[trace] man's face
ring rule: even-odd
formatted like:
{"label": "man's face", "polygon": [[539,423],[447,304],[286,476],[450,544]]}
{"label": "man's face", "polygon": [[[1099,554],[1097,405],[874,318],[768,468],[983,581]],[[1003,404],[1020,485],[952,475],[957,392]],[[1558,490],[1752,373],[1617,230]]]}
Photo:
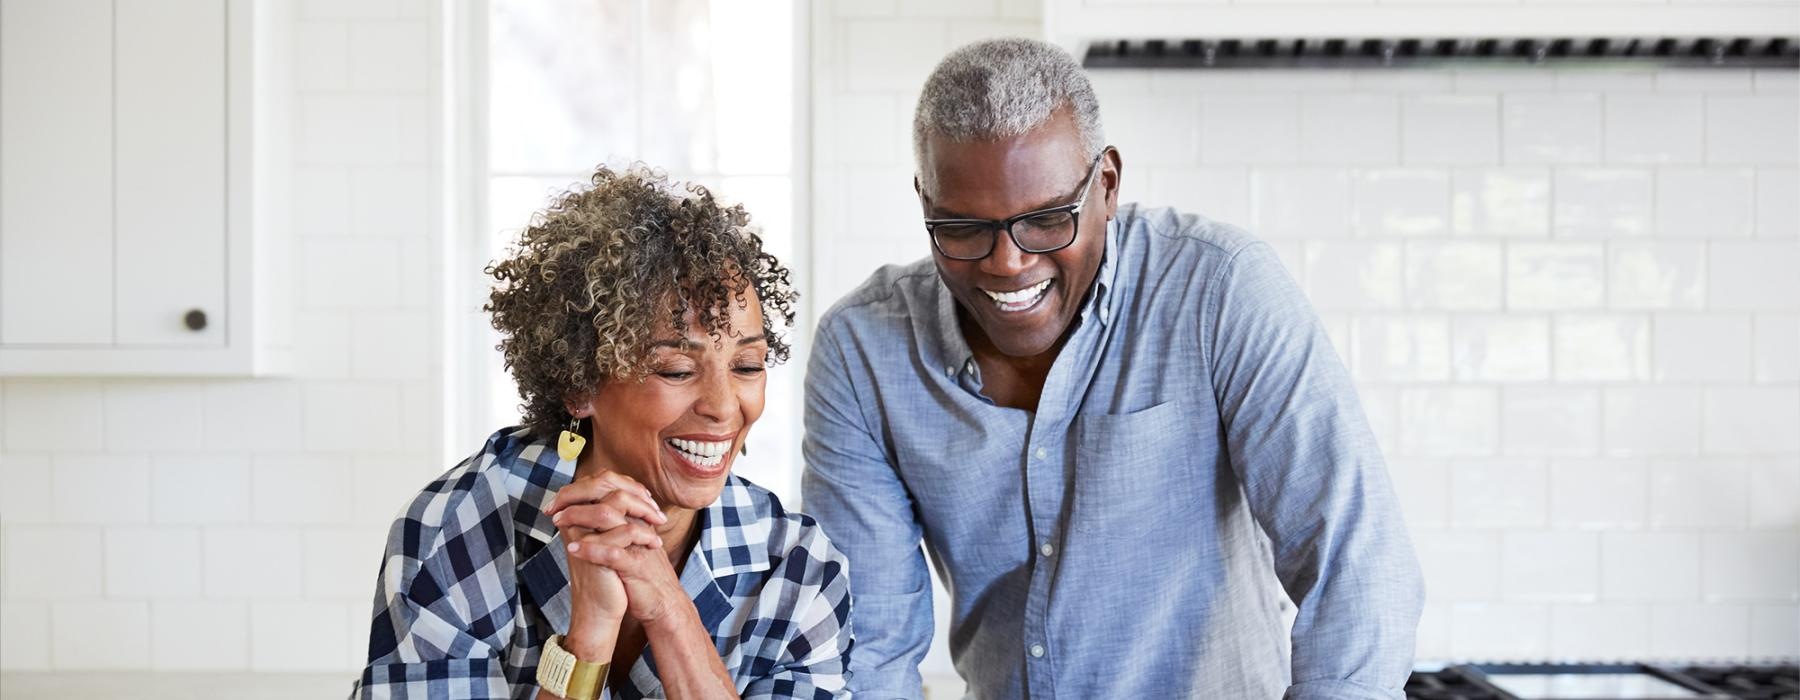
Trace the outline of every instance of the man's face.
{"label": "man's face", "polygon": [[949,259],[934,248],[934,258],[942,280],[980,331],[1003,355],[1024,358],[1051,352],[1075,318],[1103,257],[1106,223],[1115,211],[1119,160],[1109,149],[1086,192],[1080,190],[1093,162],[1068,111],[1060,109],[1047,123],[1022,136],[998,141],[952,142],[933,135],[927,139],[922,168],[928,169],[926,183],[917,183],[926,218],[972,218],[1001,220],[1026,212],[1069,204],[1087,196],[1072,245],[1043,255],[1024,252],[1003,232],[997,236],[991,254],[980,260]]}

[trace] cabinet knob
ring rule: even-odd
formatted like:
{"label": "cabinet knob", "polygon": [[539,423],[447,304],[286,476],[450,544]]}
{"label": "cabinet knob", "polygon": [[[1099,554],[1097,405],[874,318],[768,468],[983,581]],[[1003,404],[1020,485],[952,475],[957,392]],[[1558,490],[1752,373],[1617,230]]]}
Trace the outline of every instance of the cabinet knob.
{"label": "cabinet knob", "polygon": [[184,323],[187,328],[192,331],[200,331],[206,328],[207,324],[207,317],[204,311],[197,309],[191,309],[184,315]]}

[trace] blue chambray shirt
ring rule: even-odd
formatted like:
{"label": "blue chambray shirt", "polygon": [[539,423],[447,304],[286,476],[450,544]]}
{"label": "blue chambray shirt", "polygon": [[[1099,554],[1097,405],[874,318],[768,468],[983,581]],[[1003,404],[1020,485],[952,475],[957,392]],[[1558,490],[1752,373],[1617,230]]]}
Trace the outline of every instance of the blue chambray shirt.
{"label": "blue chambray shirt", "polygon": [[[1105,261],[1075,328],[1051,369],[1036,413],[997,406],[983,396],[980,374],[956,321],[955,304],[930,259],[882,269],[823,316],[807,373],[804,504],[847,556],[859,620],[852,688],[860,698],[921,697],[919,665],[929,646],[934,618],[925,553],[929,553],[953,597],[949,644],[955,666],[979,698],[1398,698],[1410,669],[1423,593],[1419,569],[1382,459],[1349,377],[1307,301],[1269,247],[1239,229],[1194,215],[1124,204],[1109,229]],[[1298,604],[1291,630],[1284,623],[1283,602]]]}

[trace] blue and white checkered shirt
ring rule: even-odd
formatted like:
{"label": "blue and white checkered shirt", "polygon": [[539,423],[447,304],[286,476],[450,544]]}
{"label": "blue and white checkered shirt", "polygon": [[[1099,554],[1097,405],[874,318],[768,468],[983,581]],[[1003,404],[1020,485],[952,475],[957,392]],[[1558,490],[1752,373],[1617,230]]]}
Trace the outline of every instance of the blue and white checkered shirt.
{"label": "blue and white checkered shirt", "polygon": [[[519,427],[491,435],[484,448],[427,486],[392,525],[378,583],[368,662],[351,695],[363,698],[530,698],[536,695],[535,672],[543,644],[551,635],[567,631],[571,615],[565,551],[556,527],[544,513],[557,490],[573,481],[575,462],[559,460],[552,444]],[[853,643],[846,562],[810,517],[786,511],[773,494],[733,474],[714,503],[698,514],[701,531],[680,578],[743,698],[847,698],[848,660]],[[610,689],[613,698],[663,697],[652,651],[647,649],[631,668],[628,686]]]}

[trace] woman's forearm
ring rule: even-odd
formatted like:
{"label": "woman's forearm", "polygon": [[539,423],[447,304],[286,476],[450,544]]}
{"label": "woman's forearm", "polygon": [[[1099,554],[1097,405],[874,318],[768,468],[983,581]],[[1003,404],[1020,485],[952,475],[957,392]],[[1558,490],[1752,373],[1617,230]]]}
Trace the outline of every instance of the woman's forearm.
{"label": "woman's forearm", "polygon": [[719,698],[739,698],[733,682],[726,672],[711,635],[704,627],[691,601],[681,598],[682,602],[663,617],[645,624],[649,645],[654,651],[661,682],[669,700],[713,700]]}

